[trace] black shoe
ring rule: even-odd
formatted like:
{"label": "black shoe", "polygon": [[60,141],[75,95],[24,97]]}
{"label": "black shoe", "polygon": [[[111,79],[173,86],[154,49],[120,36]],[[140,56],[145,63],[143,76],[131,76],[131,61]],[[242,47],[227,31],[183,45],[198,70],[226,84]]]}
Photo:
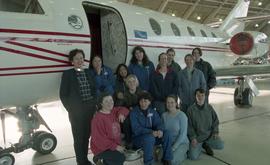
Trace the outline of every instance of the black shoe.
{"label": "black shoe", "polygon": [[77,163],[77,165],[93,165],[93,163],[92,163],[88,160],[82,163]]}
{"label": "black shoe", "polygon": [[99,157],[94,156],[93,159],[94,163],[97,165],[103,165],[103,160],[98,158]]}
{"label": "black shoe", "polygon": [[133,148],[133,144],[130,142],[129,144],[128,142],[125,146],[126,149],[128,150],[132,150]]}
{"label": "black shoe", "polygon": [[162,163],[163,161],[163,165],[172,165],[171,161],[169,160],[163,160]]}
{"label": "black shoe", "polygon": [[214,155],[214,152],[213,151],[208,144],[204,143],[203,142],[202,148],[206,149],[205,150],[207,155],[212,156]]}
{"label": "black shoe", "polygon": [[94,165],[89,161],[88,161],[84,163],[77,163],[77,165]]}

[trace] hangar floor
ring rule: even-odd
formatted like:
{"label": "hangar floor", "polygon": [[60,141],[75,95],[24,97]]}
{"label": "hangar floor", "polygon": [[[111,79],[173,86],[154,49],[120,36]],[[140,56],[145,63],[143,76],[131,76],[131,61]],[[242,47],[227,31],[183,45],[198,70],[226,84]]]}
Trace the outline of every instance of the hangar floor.
{"label": "hangar floor", "polygon": [[[225,149],[221,151],[215,151],[215,156],[212,157],[202,154],[199,160],[195,161],[186,160],[183,165],[201,165],[205,164],[210,165],[254,165],[252,164],[268,165],[270,161],[270,107],[269,99],[270,101],[270,80],[256,81],[261,93],[258,97],[254,98],[253,107],[249,108],[238,108],[233,105],[233,96],[234,88],[230,87],[218,87],[211,91],[210,101],[217,112],[220,120],[220,134],[225,142]],[[71,132],[67,114],[59,101],[54,103],[44,104],[39,106],[39,111],[53,131],[53,134],[58,138],[58,145],[54,152],[48,155],[41,155],[30,149],[18,154],[13,154],[16,160],[15,165],[76,165],[75,161],[73,149]],[[16,120],[11,118],[6,120],[7,132],[7,141],[14,144],[19,138],[19,133],[14,131],[16,128]],[[137,162],[127,163],[128,164],[141,164],[138,160]],[[3,139],[0,137],[0,143],[3,147]],[[89,154],[89,159],[92,159],[92,154]]]}

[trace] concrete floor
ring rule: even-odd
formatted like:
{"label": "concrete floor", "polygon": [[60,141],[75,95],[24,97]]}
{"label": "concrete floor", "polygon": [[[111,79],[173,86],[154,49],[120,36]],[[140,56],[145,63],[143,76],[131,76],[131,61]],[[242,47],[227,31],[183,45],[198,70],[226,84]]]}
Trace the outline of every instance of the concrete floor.
{"label": "concrete floor", "polygon": [[[212,90],[210,97],[210,102],[214,107],[220,119],[220,134],[225,143],[225,148],[221,151],[215,151],[215,156],[212,157],[202,154],[199,160],[195,161],[186,160],[183,165],[226,165],[230,164],[235,165],[252,165],[256,164],[263,165],[269,165],[270,159],[270,102],[270,80],[256,81],[261,93],[253,100],[253,107],[249,108],[238,108],[233,105],[233,96],[234,88],[230,87],[218,87]],[[53,131],[53,134],[58,138],[58,145],[54,152],[48,155],[41,155],[30,149],[26,150],[22,153],[14,154],[16,160],[15,165],[76,165],[74,155],[71,132],[67,114],[59,101],[51,103],[40,105],[39,107],[39,111]],[[7,142],[12,143],[16,143],[21,135],[17,132],[16,119],[9,118],[6,120],[7,132]],[[135,164],[141,164],[140,160],[137,161],[126,163],[130,165]],[[0,138],[0,145],[4,147],[3,138]],[[89,154],[89,159],[92,159],[92,154]]]}

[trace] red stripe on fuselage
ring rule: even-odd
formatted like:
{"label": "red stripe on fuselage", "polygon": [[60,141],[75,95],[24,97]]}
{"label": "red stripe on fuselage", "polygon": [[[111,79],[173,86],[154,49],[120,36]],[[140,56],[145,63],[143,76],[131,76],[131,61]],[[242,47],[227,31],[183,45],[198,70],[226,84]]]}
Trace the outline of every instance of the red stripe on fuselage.
{"label": "red stripe on fuselage", "polygon": [[[64,54],[59,52],[53,51],[46,49],[38,47],[37,47],[30,45],[20,43],[11,41],[6,41],[6,43],[18,46],[21,46],[22,47],[31,49],[44,52],[49,53],[55,55],[61,56],[64,57],[68,57],[68,55]],[[83,61],[90,62],[89,60],[85,60]]]}
{"label": "red stripe on fuselage", "polygon": [[56,73],[62,72],[65,70],[59,70],[55,71],[46,71],[36,72],[32,72],[18,73],[12,73],[0,74],[0,77],[5,76],[13,76],[24,75],[28,75],[41,74]]}
{"label": "red stripe on fuselage", "polygon": [[67,61],[57,59],[49,57],[44,56],[31,53],[17,50],[3,47],[0,47],[0,51],[1,50],[9,52],[18,54],[22,55],[36,58],[41,59],[47,60],[50,61],[58,62],[66,64],[69,64],[69,62]]}
{"label": "red stripe on fuselage", "polygon": [[[132,39],[128,39],[128,41],[139,42],[146,43],[161,44],[165,44],[177,46],[175,45],[187,46],[194,47],[198,47],[202,48],[200,47],[206,48],[221,49],[227,50],[227,48],[220,47],[208,46],[197,45],[189,44],[180,44],[168,42],[152,41],[148,40]],[[171,47],[170,45],[169,47]]]}
{"label": "red stripe on fuselage", "polygon": [[15,70],[25,70],[36,69],[51,68],[66,67],[72,66],[71,64],[69,65],[51,65],[37,66],[32,66],[18,67],[1,68],[0,67],[0,71],[4,71]]}
{"label": "red stripe on fuselage", "polygon": [[68,57],[68,55],[54,51],[53,51],[46,49],[38,47],[32,46],[33,45],[28,45],[16,42],[10,41],[5,42],[7,43],[18,46],[27,48],[40,51],[56,55],[64,57]]}
{"label": "red stripe on fuselage", "polygon": [[71,33],[57,32],[45,31],[29,30],[13,29],[0,29],[0,33],[10,33],[27,34],[31,34],[48,35],[52,35],[63,36],[80,37],[90,38],[92,36],[88,34],[83,34]]}
{"label": "red stripe on fuselage", "polygon": [[[194,48],[179,47],[173,46],[157,46],[149,45],[135,44],[128,44],[128,46],[140,46],[144,47],[157,48],[167,48],[165,49],[171,48],[175,49],[188,50],[193,50]],[[222,52],[231,52],[228,50],[219,50],[209,49],[201,47],[201,50],[205,51],[209,51]]]}
{"label": "red stripe on fuselage", "polygon": [[42,42],[57,43],[57,44],[60,43],[71,44],[75,43],[80,44],[91,44],[91,41],[79,40],[62,39],[58,39],[44,38],[35,38],[19,37],[0,37],[0,41],[6,41],[4,42],[11,41],[16,41],[33,42]]}

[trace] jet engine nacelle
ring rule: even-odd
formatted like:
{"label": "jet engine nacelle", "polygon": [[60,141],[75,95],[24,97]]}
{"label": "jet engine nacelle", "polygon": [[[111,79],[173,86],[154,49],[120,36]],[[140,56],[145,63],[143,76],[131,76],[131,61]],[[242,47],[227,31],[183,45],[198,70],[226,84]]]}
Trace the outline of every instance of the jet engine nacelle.
{"label": "jet engine nacelle", "polygon": [[237,55],[242,55],[254,57],[258,57],[263,55],[269,51],[269,48],[266,43],[267,37],[264,33],[251,31],[247,31],[245,32],[241,32],[236,34],[231,38],[230,43],[230,47],[231,51]]}
{"label": "jet engine nacelle", "polygon": [[231,38],[230,43],[230,48],[232,51],[234,53],[238,55],[245,55],[249,53],[252,49],[254,46],[254,40],[251,34],[250,34],[246,32],[241,32],[236,34]]}

